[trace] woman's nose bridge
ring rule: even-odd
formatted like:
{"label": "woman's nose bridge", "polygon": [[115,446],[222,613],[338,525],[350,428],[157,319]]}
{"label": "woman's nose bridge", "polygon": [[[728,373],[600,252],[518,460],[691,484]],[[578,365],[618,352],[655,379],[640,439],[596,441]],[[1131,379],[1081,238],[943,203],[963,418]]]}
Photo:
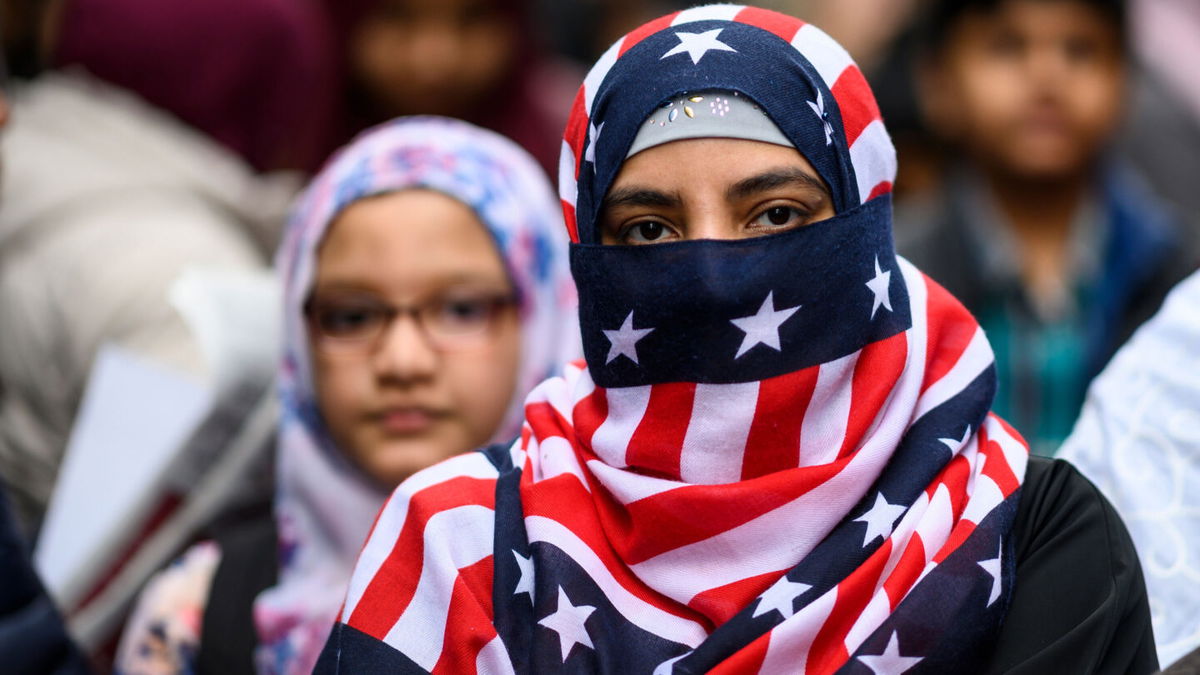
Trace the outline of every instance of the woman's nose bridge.
{"label": "woman's nose bridge", "polygon": [[685,238],[690,239],[734,239],[739,238],[739,225],[730,209],[723,199],[711,198],[696,201],[695,205],[687,214],[688,219]]}

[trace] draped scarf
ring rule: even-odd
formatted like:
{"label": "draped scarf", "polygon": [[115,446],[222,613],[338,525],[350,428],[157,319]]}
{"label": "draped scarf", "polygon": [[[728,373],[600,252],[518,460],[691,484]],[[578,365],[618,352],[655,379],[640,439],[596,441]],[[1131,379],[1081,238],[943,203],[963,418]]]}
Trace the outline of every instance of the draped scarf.
{"label": "draped scarf", "polygon": [[[735,5],[711,5],[666,15],[624,36],[600,58],[580,89],[564,141],[558,186],[570,234],[585,359],[535,389],[525,402],[525,424],[518,442],[437,465],[401,485],[379,517],[357,566],[341,617],[321,662],[354,669],[370,663],[433,672],[942,672],[968,672],[986,658],[1013,589],[1012,524],[1029,449],[1018,434],[989,410],[996,386],[992,352],[978,324],[956,300],[893,251],[890,196],[896,156],[868,86],[846,52],[818,28],[775,12]],[[666,102],[685,100],[704,115],[703,91],[745,95],[760,107],[830,185],[837,216],[788,232],[747,240],[674,242],[650,246],[601,246],[597,226],[599,208],[643,122]]]}
{"label": "draped scarf", "polygon": [[347,206],[363,198],[408,188],[435,189],[469,206],[490,233],[518,294],[522,344],[517,383],[509,410],[492,440],[511,439],[521,426],[523,397],[538,383],[559,369],[564,359],[578,356],[578,340],[574,324],[575,292],[568,273],[564,231],[551,187],[534,160],[509,140],[464,122],[434,117],[402,118],[366,131],[329,161],[297,202],[275,262],[284,288],[285,349],[277,382],[282,406],[277,453],[276,519],[279,529],[280,582],[259,595],[253,607],[260,645],[256,658],[260,673],[310,673],[339,609],[355,559],[388,492],[352,465],[332,441],[317,409],[303,308],[315,278],[318,248],[329,226]]}

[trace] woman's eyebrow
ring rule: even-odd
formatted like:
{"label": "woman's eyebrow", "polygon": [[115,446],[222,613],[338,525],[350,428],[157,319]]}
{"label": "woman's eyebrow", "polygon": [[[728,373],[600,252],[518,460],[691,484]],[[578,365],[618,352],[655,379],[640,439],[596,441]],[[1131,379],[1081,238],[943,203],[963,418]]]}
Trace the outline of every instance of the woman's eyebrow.
{"label": "woman's eyebrow", "polygon": [[314,282],[313,286],[310,290],[310,294],[327,293],[341,293],[345,292],[358,293],[373,293],[371,285],[359,279],[350,278],[344,279],[336,276],[325,280]]}
{"label": "woman's eyebrow", "polygon": [[799,168],[791,167],[784,167],[767,171],[760,174],[736,182],[727,189],[726,196],[729,201],[744,199],[759,193],[782,187],[797,185],[817,190],[827,198],[830,197],[829,190],[820,179]]}
{"label": "woman's eyebrow", "polygon": [[627,206],[642,207],[677,208],[682,205],[682,197],[676,192],[666,193],[648,188],[634,186],[614,189],[602,200],[601,212],[614,208]]}

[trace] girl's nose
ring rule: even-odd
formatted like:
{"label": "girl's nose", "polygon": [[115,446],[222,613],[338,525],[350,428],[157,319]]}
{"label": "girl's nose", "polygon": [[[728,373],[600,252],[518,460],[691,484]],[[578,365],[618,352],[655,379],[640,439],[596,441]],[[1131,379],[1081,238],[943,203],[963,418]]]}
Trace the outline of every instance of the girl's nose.
{"label": "girl's nose", "polygon": [[382,335],[373,356],[373,366],[379,378],[407,382],[414,382],[432,379],[436,373],[439,360],[439,353],[422,327],[414,316],[407,314],[400,314]]}

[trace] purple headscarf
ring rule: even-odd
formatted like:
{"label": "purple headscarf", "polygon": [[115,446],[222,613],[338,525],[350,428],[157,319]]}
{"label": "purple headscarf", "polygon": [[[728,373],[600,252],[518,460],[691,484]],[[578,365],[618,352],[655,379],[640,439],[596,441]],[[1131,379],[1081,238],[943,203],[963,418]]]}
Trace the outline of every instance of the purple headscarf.
{"label": "purple headscarf", "polygon": [[98,78],[134,92],[240,155],[258,170],[290,168],[312,170],[318,166],[328,148],[334,95],[332,45],[320,8],[313,3],[293,0],[72,0],[66,4],[52,61],[55,67],[81,66]]}

